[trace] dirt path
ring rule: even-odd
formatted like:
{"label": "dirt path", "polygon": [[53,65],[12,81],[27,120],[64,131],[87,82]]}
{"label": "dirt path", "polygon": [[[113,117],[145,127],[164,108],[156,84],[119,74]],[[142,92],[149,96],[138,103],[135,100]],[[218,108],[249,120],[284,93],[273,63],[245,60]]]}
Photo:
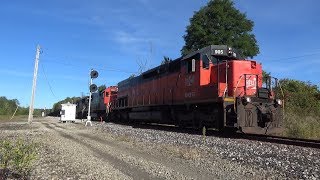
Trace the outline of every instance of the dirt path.
{"label": "dirt path", "polygon": [[67,151],[78,145],[82,146],[83,147],[83,151],[86,151],[90,153],[96,158],[102,160],[104,164],[107,164],[111,166],[116,169],[120,170],[123,174],[133,178],[136,179],[147,179],[151,176],[150,175],[144,171],[121,160],[114,156],[109,152],[107,151],[101,150],[100,146],[101,147],[107,143],[102,144],[102,142],[97,148],[96,144],[91,143],[87,141],[87,140],[80,137],[75,133],[71,131],[67,128],[63,127],[60,126],[55,123],[47,124],[49,123],[42,123],[47,128],[54,131],[54,133],[58,135],[54,137],[60,139],[60,140],[69,142],[68,146],[64,147],[66,151]]}
{"label": "dirt path", "polygon": [[[211,179],[213,175],[209,172],[189,166],[187,163],[183,163],[181,159],[174,159],[174,161],[160,155],[158,156],[152,155],[142,151],[131,143],[122,140],[111,138],[102,133],[92,130],[91,127],[85,127],[81,124],[63,124],[55,122],[41,122],[42,125],[53,135],[48,138],[52,138],[51,142],[64,141],[67,145],[63,147],[63,151],[68,151],[73,148],[78,146],[82,147],[76,151],[80,151],[86,152],[93,155],[86,160],[94,163],[94,159],[98,159],[102,162],[103,166],[109,166],[121,172],[119,177],[124,179],[128,177],[135,179],[164,179],[168,178],[168,171],[173,178],[183,178],[187,177],[191,179]],[[99,164],[91,164],[94,166],[99,166]],[[122,178],[121,175],[125,175]]]}

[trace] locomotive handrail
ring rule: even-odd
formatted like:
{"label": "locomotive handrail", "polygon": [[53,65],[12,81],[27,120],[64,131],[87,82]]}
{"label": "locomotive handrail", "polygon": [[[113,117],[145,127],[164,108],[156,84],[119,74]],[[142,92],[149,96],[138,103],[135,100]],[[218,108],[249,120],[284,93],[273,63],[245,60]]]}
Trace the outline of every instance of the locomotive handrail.
{"label": "locomotive handrail", "polygon": [[234,95],[234,99],[235,97],[235,93],[242,78],[245,74],[242,74],[240,77],[234,90],[234,94],[233,92]]}
{"label": "locomotive handrail", "polygon": [[[256,83],[257,89],[258,91],[258,75],[256,74],[242,74],[239,79],[233,93],[234,103],[234,108],[236,112],[235,98],[236,100],[236,91],[238,88],[238,86],[243,76],[244,77],[247,75],[253,75],[257,76],[256,80],[257,82]],[[246,77],[245,80],[245,85],[244,89],[245,93],[244,95],[246,95]]]}
{"label": "locomotive handrail", "polygon": [[225,70],[226,74],[226,78],[225,76],[226,80],[226,86],[224,92],[223,91],[224,99],[226,97],[226,93],[228,90],[228,62],[226,59],[225,63],[226,61],[226,72]]}
{"label": "locomotive handrail", "polygon": [[236,98],[235,95],[236,97],[235,93],[238,87],[239,83],[244,75],[245,74],[242,74],[239,79],[233,93],[234,98],[233,96],[234,100],[234,109],[236,113],[236,109],[235,98]]}
{"label": "locomotive handrail", "polygon": [[285,110],[285,105],[284,98],[284,94],[280,81],[278,81],[281,92],[283,98],[282,101],[283,114],[284,116]]}
{"label": "locomotive handrail", "polygon": [[276,88],[279,84],[279,86],[281,92],[282,98],[282,102],[283,116],[284,114],[284,107],[285,109],[284,100],[284,94],[280,81],[278,81],[278,79],[274,77],[270,76],[267,76],[276,80]]}

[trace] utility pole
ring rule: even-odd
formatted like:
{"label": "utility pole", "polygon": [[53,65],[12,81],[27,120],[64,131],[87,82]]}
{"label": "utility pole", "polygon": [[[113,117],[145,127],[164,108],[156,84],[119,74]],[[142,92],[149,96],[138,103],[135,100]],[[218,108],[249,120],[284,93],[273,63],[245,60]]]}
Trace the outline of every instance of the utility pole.
{"label": "utility pole", "polygon": [[38,71],[38,67],[40,52],[40,45],[37,45],[36,55],[35,59],[34,74],[33,79],[32,92],[30,105],[29,110],[28,122],[31,123],[32,123],[33,118],[33,114],[34,108],[33,110],[34,103],[34,99],[36,87],[37,75]]}

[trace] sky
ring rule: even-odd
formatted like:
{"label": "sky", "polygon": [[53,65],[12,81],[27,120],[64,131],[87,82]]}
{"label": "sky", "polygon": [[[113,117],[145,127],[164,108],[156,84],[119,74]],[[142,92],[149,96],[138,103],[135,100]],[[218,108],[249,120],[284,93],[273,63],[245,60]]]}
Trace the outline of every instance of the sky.
{"label": "sky", "polygon": [[[92,68],[99,72],[99,77],[93,80],[96,85],[114,85],[133,74],[137,74],[141,65],[147,69],[159,65],[165,55],[173,59],[180,57],[180,51],[184,43],[183,36],[190,19],[194,13],[207,4],[206,0],[174,1],[164,0],[160,1],[152,0],[111,0],[107,1],[99,0],[86,1],[82,0],[57,0],[53,1],[45,0],[40,1],[32,0],[27,1],[19,0],[2,0],[0,4],[0,96],[5,96],[10,99],[18,99],[21,106],[28,106],[30,103],[35,54],[37,44],[41,46],[35,102],[35,108],[51,108],[54,103],[67,97],[79,96],[88,94],[89,73]],[[260,54],[252,58],[262,63],[264,70],[279,78],[289,78],[308,81],[320,87],[320,47],[319,43],[320,21],[319,15],[320,9],[320,1],[316,0],[270,0],[266,1],[246,0],[234,0],[235,7],[248,16],[255,24],[253,31],[260,47]]]}

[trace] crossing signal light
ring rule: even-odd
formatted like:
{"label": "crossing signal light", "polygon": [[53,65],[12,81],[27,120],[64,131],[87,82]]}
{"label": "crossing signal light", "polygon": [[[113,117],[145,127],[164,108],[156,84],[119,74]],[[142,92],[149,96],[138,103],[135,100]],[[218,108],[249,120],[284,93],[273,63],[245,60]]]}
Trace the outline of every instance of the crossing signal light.
{"label": "crossing signal light", "polygon": [[98,77],[98,72],[94,70],[92,70],[90,74],[91,78],[93,79]]}
{"label": "crossing signal light", "polygon": [[95,92],[99,89],[98,88],[95,84],[91,84],[93,85],[90,85],[90,92]]}

